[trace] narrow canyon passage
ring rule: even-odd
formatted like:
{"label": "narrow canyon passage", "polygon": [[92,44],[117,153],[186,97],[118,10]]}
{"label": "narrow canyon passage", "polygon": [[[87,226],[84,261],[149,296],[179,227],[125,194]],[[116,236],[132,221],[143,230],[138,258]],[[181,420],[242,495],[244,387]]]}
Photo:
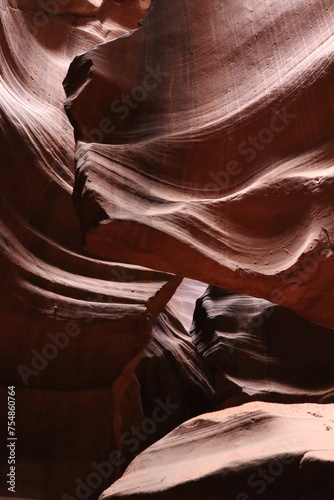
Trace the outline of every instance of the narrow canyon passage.
{"label": "narrow canyon passage", "polygon": [[0,314],[1,498],[28,500],[168,499],[221,500],[332,500],[334,493],[334,336],[333,101],[334,4],[327,0],[37,0],[0,0]]}

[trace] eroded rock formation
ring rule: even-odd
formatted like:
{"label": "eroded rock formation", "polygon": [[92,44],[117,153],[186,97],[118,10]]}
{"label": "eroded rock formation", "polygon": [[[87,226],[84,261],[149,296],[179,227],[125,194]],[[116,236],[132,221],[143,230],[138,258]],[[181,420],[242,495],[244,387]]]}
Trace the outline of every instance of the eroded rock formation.
{"label": "eroded rock formation", "polygon": [[191,334],[198,351],[202,355],[205,365],[215,379],[216,405],[219,409],[251,401],[268,401],[282,403],[299,403],[303,402],[334,403],[334,361],[333,356],[334,348],[333,331],[309,322],[290,310],[267,301],[231,292],[214,287],[209,287],[197,302]]}
{"label": "eroded rock formation", "polygon": [[[132,375],[150,336],[151,326],[180,283],[180,278],[131,265],[102,261],[82,250],[81,233],[71,198],[74,179],[73,160],[74,139],[72,129],[63,110],[64,95],[61,83],[74,56],[89,47],[124,33],[135,27],[145,13],[145,2],[108,2],[89,18],[81,17],[83,4],[89,8],[98,2],[79,2],[72,2],[62,2],[60,12],[52,12],[38,3],[1,2],[1,108],[0,131],[1,157],[1,288],[0,293],[2,349],[1,354],[1,406],[5,408],[7,397],[6,385],[16,385],[17,428],[20,441],[16,458],[16,493],[23,497],[57,499],[66,492],[74,496],[78,480],[84,480],[93,471],[92,462],[104,459],[113,451],[121,450],[121,431],[142,419],[140,388]],[[108,477],[93,493],[94,497],[120,473],[119,464],[115,464]],[[1,477],[5,478],[7,472],[6,447],[1,447]],[[5,479],[1,483],[1,493],[8,492]]]}
{"label": "eroded rock formation", "polygon": [[[334,429],[333,405],[304,404],[300,405],[284,405],[256,402],[218,412],[202,415],[183,424],[146,450],[133,461],[122,478],[101,495],[101,500],[114,499],[134,500],[136,497],[142,500],[151,499],[178,500],[186,497],[198,500],[205,498],[212,500],[247,500],[258,498],[265,500],[303,500],[316,498],[320,500],[329,500],[330,496],[320,496],[327,484],[319,484],[318,477],[328,478],[328,469],[333,469]],[[319,476],[314,471],[318,466]],[[308,466],[311,473],[307,475]]]}
{"label": "eroded rock formation", "polygon": [[[249,500],[257,487],[268,500],[332,500],[333,424],[333,376],[332,348],[333,252],[332,107],[333,6],[329,0],[245,1],[154,0],[146,18],[150,0],[0,0],[1,67],[0,72],[0,220],[1,408],[7,408],[7,385],[15,386],[17,444],[15,496],[43,500],[97,499],[142,449],[173,430],[133,461],[123,478],[104,494],[104,498],[219,498]],[[192,309],[207,285],[187,279],[180,285],[183,276],[264,298],[256,299],[211,287],[198,303],[191,338]],[[0,494],[8,497],[6,447],[1,447]],[[239,406],[248,399],[322,404],[279,405],[260,402]],[[187,419],[214,409],[214,392],[217,408],[239,405],[223,412],[206,414],[174,428]],[[248,479],[263,466],[274,482],[255,477],[256,487]],[[321,328],[302,319],[290,310],[268,303],[268,298],[325,327]],[[254,318],[266,322],[254,329]]]}
{"label": "eroded rock formation", "polygon": [[213,379],[204,364],[201,356],[192,342],[189,332],[195,301],[203,290],[203,284],[184,280],[175,293],[153,326],[150,343],[145,350],[136,371],[141,390],[141,400],[145,417],[149,418],[153,415],[157,399],[164,401],[168,398],[173,406],[172,414],[162,422],[158,422],[155,430],[148,435],[143,443],[143,448],[156,441],[186,420],[202,413],[215,410]]}
{"label": "eroded rock formation", "polygon": [[332,106],[334,6],[331,0],[303,0],[259,2],[255,0],[228,2],[221,1],[155,0],[141,27],[130,34],[94,48],[74,60],[65,81],[68,96],[67,109],[77,137],[75,198],[86,239],[86,248],[101,256],[116,259],[125,254],[128,261],[196,279],[254,296],[260,296],[293,309],[314,322],[334,328],[333,314],[328,304],[334,299],[332,239],[334,233],[332,160],[333,156]]}

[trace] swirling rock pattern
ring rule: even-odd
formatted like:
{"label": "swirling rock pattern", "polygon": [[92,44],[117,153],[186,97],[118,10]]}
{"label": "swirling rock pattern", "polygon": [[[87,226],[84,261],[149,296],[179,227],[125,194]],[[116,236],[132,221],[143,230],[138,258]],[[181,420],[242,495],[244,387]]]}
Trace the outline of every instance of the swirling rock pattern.
{"label": "swirling rock pattern", "polygon": [[[330,304],[333,297],[332,149],[333,7],[329,0],[243,1],[155,0],[145,20],[137,27],[150,5],[150,0],[0,0],[1,69],[0,74],[0,210],[1,406],[6,406],[7,385],[15,385],[19,444],[16,459],[16,495],[43,500],[95,499],[119,475],[129,458],[124,445],[136,442],[132,453],[138,453],[148,435],[134,441],[132,434],[158,410],[162,424],[153,440],[188,417],[212,408],[213,383],[187,333],[191,320],[189,299],[198,297],[200,285],[188,282],[171,298],[184,275],[282,303],[318,323],[334,327]],[[333,439],[333,409],[331,405],[280,406],[258,403],[192,419],[141,455],[106,496],[173,498],[186,494],[193,498],[221,498],[222,487],[227,500],[245,500],[260,487],[270,500],[293,499],[312,500],[331,491]],[[282,377],[274,362],[263,371],[265,338],[250,336],[255,343],[246,353],[244,336],[238,336],[237,348],[225,371],[239,380],[238,394],[232,403],[215,380],[222,405],[239,404],[252,393],[257,398],[274,388],[274,398],[331,401],[332,393],[324,387],[333,364],[324,351],[317,359],[323,378],[308,378],[309,358],[301,364],[305,378],[300,391],[301,374],[291,369]],[[292,355],[285,356],[283,342],[269,347],[285,368]],[[262,464],[270,470],[270,480],[252,476]],[[6,478],[6,449],[1,447],[1,475]],[[247,385],[234,365],[244,359]],[[62,83],[75,56],[65,81],[69,122],[63,108],[65,98]],[[173,415],[164,399],[168,398],[180,410]],[[267,381],[261,395],[254,381]],[[1,494],[7,495],[6,480],[0,482]],[[325,344],[325,330],[316,330],[320,340]],[[292,313],[285,314],[291,328]],[[82,250],[82,232],[87,244]]]}
{"label": "swirling rock pattern", "polygon": [[311,321],[334,328],[334,318],[330,305],[333,300],[333,153],[333,27],[334,7],[330,0],[257,1],[185,0],[155,0],[141,27],[130,34],[94,48],[74,60],[65,81],[68,114],[74,126],[77,140],[75,198],[88,249],[105,257],[117,259],[123,256],[130,262],[186,276],[232,290],[267,299],[293,309]]}
{"label": "swirling rock pattern", "polygon": [[[333,405],[304,404],[300,405],[283,405],[267,403],[249,403],[239,407],[203,415],[190,420],[183,424],[139,455],[128,468],[124,476],[101,495],[100,500],[113,499],[133,500],[138,498],[142,500],[151,499],[178,500],[186,497],[198,500],[205,498],[212,500],[250,500],[256,498],[267,500],[307,500],[307,496],[321,500],[328,500],[332,497],[323,494],[325,485],[320,483],[314,475],[306,477],[306,462],[310,463],[314,456],[323,478],[328,470],[328,462],[333,468],[334,432],[334,420]],[[305,489],[306,483],[309,489]]]}
{"label": "swirling rock pattern", "polygon": [[251,401],[268,401],[282,403],[300,403],[304,402],[325,403],[334,402],[334,365],[333,354],[334,348],[332,330],[314,324],[300,317],[294,312],[263,299],[254,298],[209,286],[196,305],[191,333],[193,341],[204,362],[214,379],[217,410]]}
{"label": "swirling rock pattern", "polygon": [[[17,425],[20,443],[17,449],[16,493],[22,497],[56,499],[66,492],[75,496],[76,478],[84,480],[92,471],[92,461],[105,459],[112,450],[121,450],[120,434],[123,428],[128,427],[142,417],[139,388],[135,381],[134,371],[149,340],[153,323],[180,283],[180,279],[170,275],[131,265],[103,261],[83,251],[80,228],[71,198],[74,180],[73,159],[74,141],[72,129],[63,110],[64,95],[62,81],[72,58],[89,47],[125,33],[134,28],[145,13],[148,2],[106,2],[96,11],[84,11],[99,2],[79,2],[60,2],[28,2],[0,1],[1,15],[0,31],[1,41],[0,116],[1,176],[0,264],[1,268],[0,302],[2,347],[1,352],[1,408],[5,407],[7,396],[6,385],[16,385]],[[1,456],[1,477],[7,478],[7,457]],[[114,467],[104,487],[120,473],[119,467]],[[5,478],[1,483],[1,494],[8,493]],[[58,5],[59,12],[51,11],[52,5]],[[6,448],[1,446],[1,455],[6,454]]]}

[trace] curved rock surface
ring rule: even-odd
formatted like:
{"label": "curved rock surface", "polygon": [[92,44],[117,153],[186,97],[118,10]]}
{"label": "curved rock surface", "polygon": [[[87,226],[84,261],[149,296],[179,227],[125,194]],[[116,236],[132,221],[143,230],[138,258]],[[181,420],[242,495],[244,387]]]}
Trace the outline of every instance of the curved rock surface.
{"label": "curved rock surface", "polygon": [[159,439],[188,419],[207,412],[215,410],[213,380],[200,355],[196,350],[189,334],[190,322],[194,310],[195,298],[191,301],[191,297],[198,297],[205,288],[204,284],[188,280],[184,280],[159,316],[153,326],[150,343],[145,350],[136,371],[141,391],[141,398],[144,416],[149,419],[154,413],[157,399],[164,401],[168,398],[173,406],[173,410],[166,420],[158,423],[154,432],[147,436],[143,444],[143,449]]}
{"label": "curved rock surface", "polygon": [[[21,497],[58,499],[66,492],[75,496],[77,479],[85,480],[94,470],[92,464],[121,449],[121,431],[142,419],[139,388],[134,379],[134,371],[149,340],[153,323],[180,283],[174,276],[127,264],[106,262],[82,250],[81,232],[71,198],[74,180],[73,157],[74,141],[72,129],[63,110],[64,94],[62,82],[72,58],[93,45],[109,40],[134,28],[145,13],[148,3],[131,1],[117,2],[26,2],[13,0],[9,2],[0,1],[1,23],[0,136],[1,158],[0,185],[1,276],[0,295],[1,335],[1,408],[7,405],[7,385],[15,385],[19,444],[16,459],[16,494]],[[1,494],[7,494],[7,447],[1,447]],[[120,474],[119,465],[114,465],[109,475],[92,494],[96,496],[111,480]],[[101,7],[88,19],[86,10],[99,3]]]}
{"label": "curved rock surface", "polygon": [[75,59],[64,82],[68,98],[67,109],[77,137],[75,198],[88,249],[99,255],[114,259],[124,256],[130,262],[186,276],[236,291],[265,298],[293,309],[311,321],[334,328],[334,317],[328,304],[334,299],[333,272],[333,127],[333,62],[334,7],[331,0],[301,0],[260,2],[256,0],[227,2],[220,1],[155,0],[141,27],[130,34],[94,48]]}
{"label": "curved rock surface", "polygon": [[216,407],[220,409],[244,403],[248,401],[268,401],[280,403],[299,403],[306,402],[323,403],[334,402],[334,343],[331,329],[316,325],[298,316],[295,312],[262,299],[255,298],[231,292],[215,287],[208,287],[202,297],[197,301],[191,335],[198,351],[202,356],[205,365],[213,376],[216,395]]}
{"label": "curved rock surface", "polygon": [[[290,307],[317,322],[332,326],[332,198],[332,29],[333,7],[329,0],[243,1],[155,0],[141,28],[136,28],[150,6],[150,0],[0,0],[0,162],[0,307],[1,321],[0,408],[7,407],[7,386],[15,385],[17,445],[16,454],[16,496],[43,500],[96,499],[140,449],[188,417],[212,407],[213,383],[186,333],[191,323],[190,302],[199,296],[202,285],[185,282],[170,301],[183,275],[267,298]],[[240,500],[255,493],[247,473],[257,473],[258,463],[269,467],[273,494],[286,500],[299,480],[299,495],[319,497],[319,478],[323,478],[328,492],[332,467],[332,405],[290,407],[257,404],[194,419],[165,438],[138,459],[113,491],[126,485],[125,497],[141,490],[142,496],[174,498],[181,492],[200,498],[216,498],[218,469],[222,471],[224,494],[233,495],[237,487]],[[7,447],[1,447],[0,494],[7,496]],[[317,359],[325,380],[333,362],[322,352]],[[275,476],[282,463],[284,458],[298,457],[289,473]],[[74,57],[65,85],[69,98],[66,106],[76,135],[63,110],[65,95],[61,84]],[[302,375],[288,368],[285,383],[294,388]],[[322,401],[333,401],[317,375]],[[282,436],[292,441],[291,457],[286,455]],[[308,361],[302,367],[309,390]],[[269,369],[275,382],[275,365]],[[274,466],[272,457],[283,457]],[[82,232],[87,242],[82,250]],[[73,156],[76,141],[76,169]]]}
{"label": "curved rock surface", "polygon": [[111,499],[161,499],[176,500],[185,498],[218,500],[248,500],[259,498],[266,500],[306,500],[303,479],[313,488],[314,498],[321,500],[330,500],[330,496],[321,493],[322,485],[317,485],[314,476],[305,477],[306,462],[313,456],[319,457],[317,462],[322,472],[329,461],[333,467],[334,433],[334,405],[305,404],[301,405],[283,405],[258,402],[204,415],[190,420],[183,424],[139,455],[128,468],[124,476],[101,495],[100,500]]}

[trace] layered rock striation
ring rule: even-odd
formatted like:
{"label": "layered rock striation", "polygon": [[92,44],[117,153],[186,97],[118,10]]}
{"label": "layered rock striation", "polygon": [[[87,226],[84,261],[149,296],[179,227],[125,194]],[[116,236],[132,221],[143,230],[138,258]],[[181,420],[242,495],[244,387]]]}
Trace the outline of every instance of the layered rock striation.
{"label": "layered rock striation", "polygon": [[259,296],[293,309],[311,321],[333,328],[333,315],[328,305],[333,298],[333,147],[333,133],[329,124],[333,121],[333,4],[328,0],[305,0],[258,2],[254,0],[232,2],[189,0],[155,0],[139,29],[88,51],[74,60],[66,77],[67,109],[77,138],[75,197],[80,220],[85,234],[86,248],[101,256],[117,260],[124,255],[129,262],[174,273],[254,296]]}
{"label": "layered rock striation", "polygon": [[[333,4],[328,0],[255,1],[183,0],[139,0],[0,0],[0,163],[0,277],[1,350],[0,387],[1,406],[7,406],[7,386],[15,386],[17,445],[15,496],[42,500],[97,499],[141,450],[156,442],[135,459],[121,478],[101,498],[197,498],[249,500],[260,495],[269,500],[332,500],[333,492],[333,327],[333,130]],[[7,449],[1,451],[0,473],[7,478]],[[205,292],[197,304],[192,328],[192,310],[196,299]],[[5,479],[0,494],[9,496]]]}
{"label": "layered rock striation", "polygon": [[208,287],[204,294],[197,300],[191,334],[194,344],[201,355],[204,363],[214,379],[216,398],[216,405],[218,409],[229,407],[251,401],[268,401],[280,403],[301,403],[305,402],[334,403],[334,386],[333,333],[331,329],[316,325],[300,317],[293,311],[265,300],[239,294],[214,287]]}
{"label": "layered rock striation", "polygon": [[[257,402],[218,412],[202,415],[183,424],[146,450],[133,461],[122,478],[104,492],[100,499],[146,500],[151,499],[178,500],[186,496],[198,500],[205,498],[212,500],[248,500],[259,498],[266,500],[305,500],[309,499],[328,500],[332,497],[324,493],[324,488],[331,484],[328,492],[333,493],[333,483],[328,483],[328,471],[333,469],[334,430],[333,405],[304,404],[300,405],[285,405]],[[327,481],[324,485],[318,479],[327,477]]]}

